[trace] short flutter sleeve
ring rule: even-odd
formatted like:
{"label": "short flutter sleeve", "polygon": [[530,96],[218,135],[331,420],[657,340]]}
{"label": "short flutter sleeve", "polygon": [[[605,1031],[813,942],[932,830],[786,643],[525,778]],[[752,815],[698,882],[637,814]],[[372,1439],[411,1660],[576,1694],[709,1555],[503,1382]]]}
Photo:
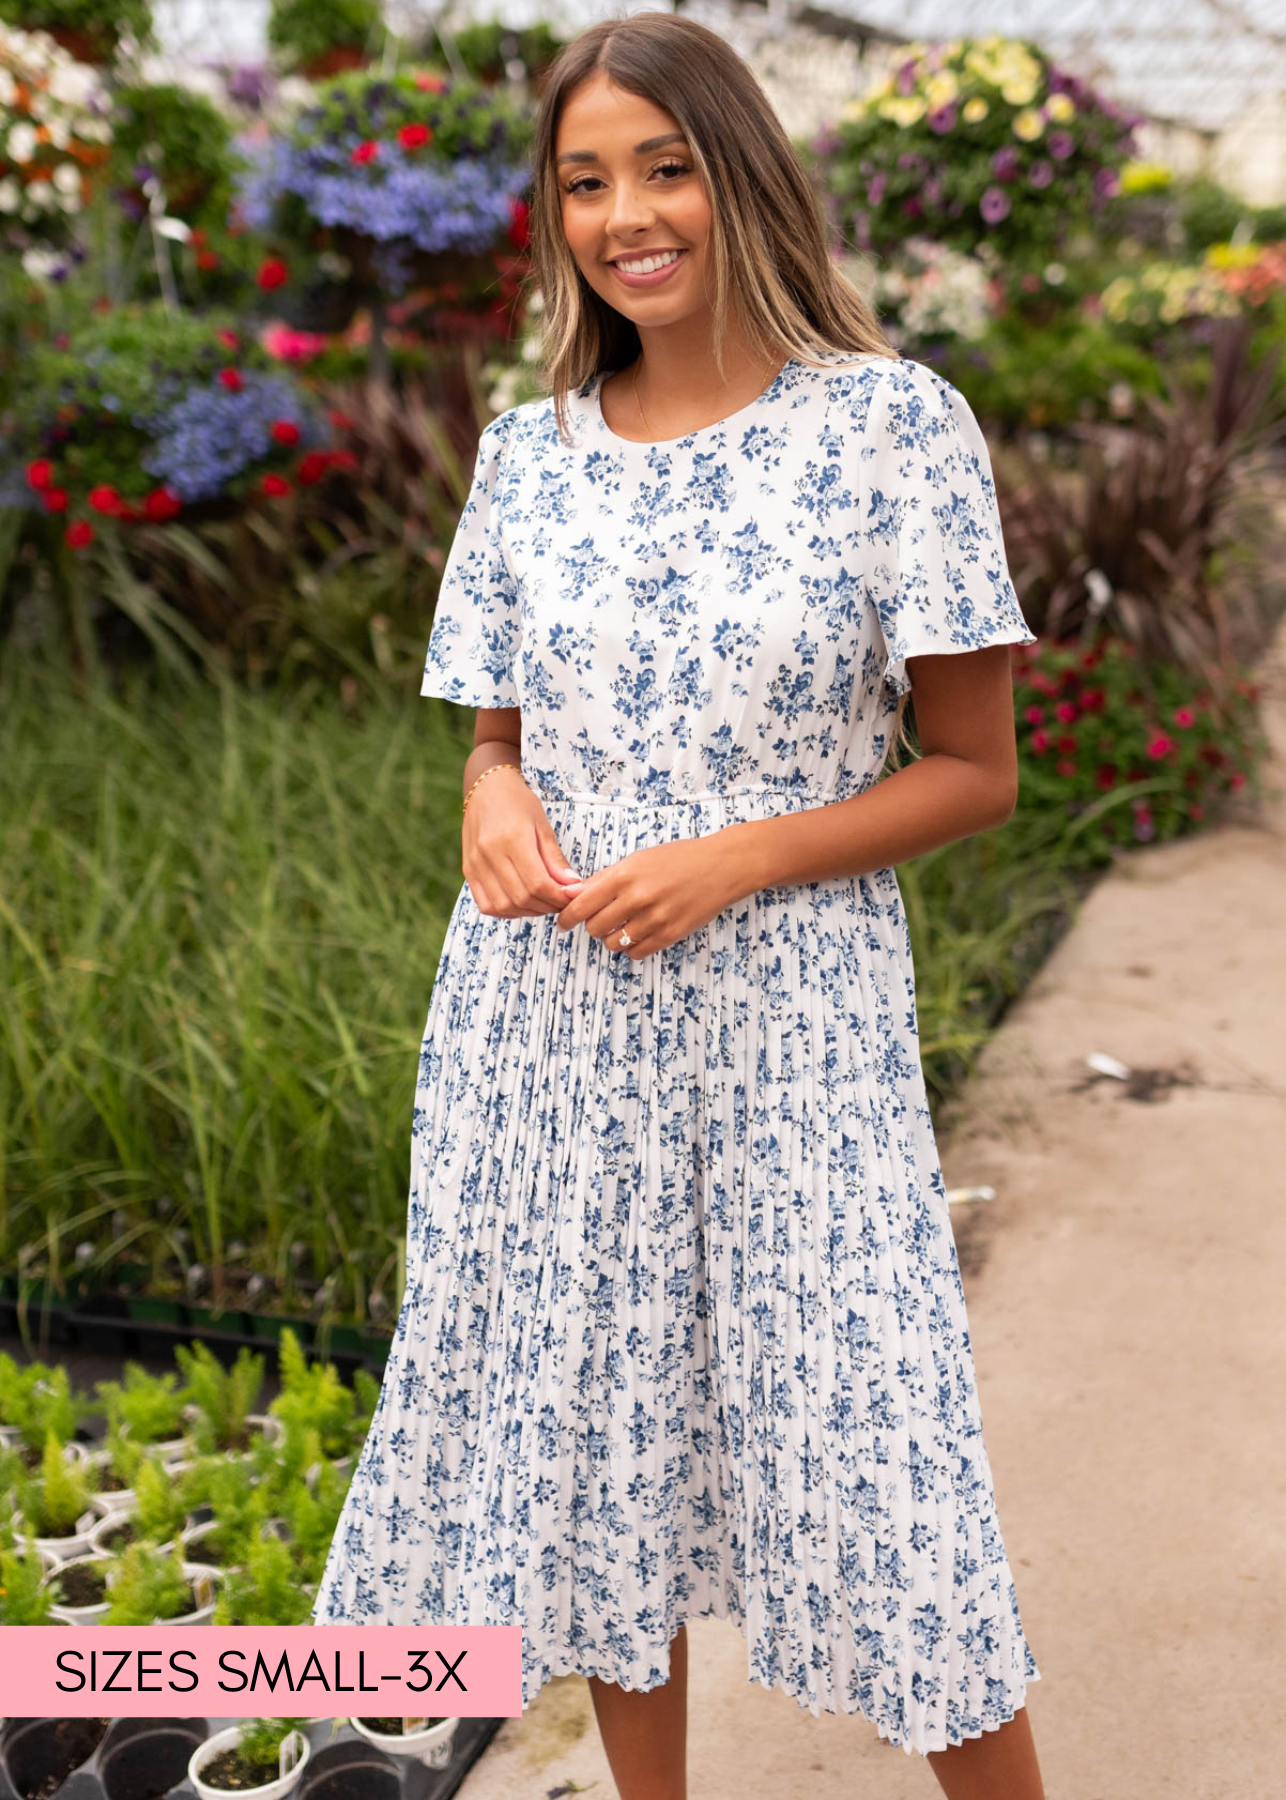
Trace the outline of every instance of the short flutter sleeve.
{"label": "short flutter sleeve", "polygon": [[863,452],[864,535],[870,547],[871,590],[887,652],[884,680],[899,696],[910,688],[905,659],[917,655],[962,652],[1000,643],[1034,643],[1009,573],[989,454],[982,431],[965,397],[953,384],[925,365],[909,359],[894,362],[878,381],[867,418]]}
{"label": "short flutter sleeve", "polygon": [[519,591],[502,542],[497,503],[498,481],[512,413],[504,413],[490,423],[480,435],[472,483],[441,578],[420,691],[421,696],[439,696],[461,705],[502,709],[520,704],[514,676],[520,632]]}

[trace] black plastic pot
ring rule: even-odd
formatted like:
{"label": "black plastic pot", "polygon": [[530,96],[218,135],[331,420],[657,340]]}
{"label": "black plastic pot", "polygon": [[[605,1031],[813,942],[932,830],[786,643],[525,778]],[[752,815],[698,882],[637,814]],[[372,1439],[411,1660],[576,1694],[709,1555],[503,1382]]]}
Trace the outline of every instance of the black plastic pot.
{"label": "black plastic pot", "polygon": [[121,1727],[142,1727],[113,1734],[113,1742],[103,1750],[98,1771],[106,1800],[159,1800],[186,1779],[187,1766],[193,1752],[209,1735],[206,1720],[121,1720]]}
{"label": "black plastic pot", "polygon": [[327,1747],[312,1758],[296,1791],[296,1800],[402,1800],[403,1781],[395,1760],[363,1740],[355,1739]]}
{"label": "black plastic pot", "polygon": [[0,1759],[13,1791],[19,1796],[52,1795],[62,1786],[71,1772],[90,1757],[107,1730],[107,1721],[100,1719],[78,1718],[53,1720],[11,1721],[0,1740]]}

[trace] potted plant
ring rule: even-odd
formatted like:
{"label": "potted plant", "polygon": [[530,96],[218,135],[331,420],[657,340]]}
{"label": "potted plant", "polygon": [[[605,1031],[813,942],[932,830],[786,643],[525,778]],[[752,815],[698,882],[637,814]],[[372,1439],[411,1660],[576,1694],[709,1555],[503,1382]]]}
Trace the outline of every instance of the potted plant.
{"label": "potted plant", "polygon": [[256,1428],[262,1429],[267,1417],[252,1411],[262,1387],[265,1365],[264,1355],[241,1346],[232,1365],[227,1369],[204,1343],[198,1341],[191,1346],[177,1344],[174,1351],[192,1400],[185,1411],[192,1439],[201,1453],[240,1451],[250,1448]]}
{"label": "potted plant", "polygon": [[50,1619],[69,1625],[84,1625],[98,1622],[109,1606],[108,1577],[114,1565],[111,1556],[91,1553],[70,1559],[49,1570],[41,1584],[54,1596],[49,1611]]}
{"label": "potted plant", "polygon": [[288,1625],[308,1623],[311,1607],[311,1593],[301,1581],[300,1572],[290,1546],[275,1535],[265,1534],[247,1542],[244,1568],[229,1571],[218,1593],[214,1623],[221,1625]]}
{"label": "potted plant", "polygon": [[342,1456],[353,1448],[356,1393],[342,1382],[333,1364],[307,1360],[295,1331],[285,1326],[279,1340],[279,1393],[269,1406],[269,1414],[280,1421],[288,1434],[291,1427],[310,1427],[317,1431],[322,1455],[330,1458]]}
{"label": "potted plant", "polygon": [[51,1795],[61,1790],[69,1775],[91,1757],[108,1730],[108,1719],[84,1717],[53,1719],[19,1719],[9,1721],[0,1740],[0,1766],[7,1777],[6,1791],[30,1797]]}
{"label": "potted plant", "polygon": [[91,1499],[96,1487],[96,1471],[93,1465],[69,1461],[52,1428],[47,1435],[39,1477],[26,1476],[17,1486],[18,1511],[29,1528],[27,1532],[15,1529],[15,1539],[20,1545],[49,1550],[62,1562],[89,1550],[89,1536],[96,1519]]}
{"label": "potted plant", "polygon": [[44,1578],[51,1565],[48,1556],[33,1549],[0,1548],[0,1626],[41,1624],[48,1623],[54,1596],[44,1584]]}
{"label": "potted plant", "polygon": [[122,38],[129,35],[141,49],[153,42],[153,25],[150,0],[69,0],[0,0],[0,20],[20,26],[23,30],[47,32],[73,60],[99,68],[112,62]]}
{"label": "potted plant", "polygon": [[138,1466],[132,1496],[119,1505],[99,1506],[101,1516],[91,1533],[91,1548],[96,1551],[118,1554],[135,1539],[145,1539],[165,1547],[178,1537],[185,1524],[188,1503],[182,1480],[176,1478],[173,1467],[166,1469],[156,1457],[144,1456]]}
{"label": "potted plant", "polygon": [[152,1447],[167,1461],[178,1459],[189,1446],[183,1427],[187,1394],[179,1387],[177,1374],[171,1370],[155,1377],[138,1363],[126,1362],[122,1382],[98,1381],[95,1390],[104,1407],[110,1431],[117,1431],[135,1443]]}
{"label": "potted plant", "polygon": [[279,1800],[292,1791],[308,1763],[312,1749],[308,1739],[293,1720],[266,1718],[244,1722],[216,1733],[194,1751],[188,1766],[188,1777],[200,1800],[222,1800],[229,1792],[251,1797],[255,1800]]}
{"label": "potted plant", "polygon": [[345,70],[359,68],[366,62],[370,48],[382,28],[382,12],[377,0],[272,0],[267,26],[267,40],[283,66],[312,80],[323,79]]}
{"label": "potted plant", "polygon": [[[72,1392],[66,1366],[34,1362],[22,1367],[7,1355],[0,1355],[0,1413],[5,1429],[4,1442],[18,1449],[25,1467],[33,1468],[41,1462],[47,1437],[52,1432],[61,1446],[71,1446],[76,1429],[86,1409],[83,1399]],[[72,1456],[84,1456],[78,1444],[71,1451]]]}
{"label": "potted plant", "polygon": [[365,1718],[350,1717],[349,1722],[355,1731],[373,1745],[391,1755],[412,1757],[430,1768],[444,1768],[450,1762],[453,1740],[460,1721],[455,1718],[429,1717],[400,1719],[386,1716]]}
{"label": "potted plant", "polygon": [[222,1573],[209,1565],[186,1562],[178,1545],[165,1552],[143,1541],[130,1543],[116,1564],[109,1580],[110,1603],[100,1622],[106,1625],[144,1625],[158,1623],[189,1625],[210,1623],[216,1606],[215,1585]]}
{"label": "potted plant", "polygon": [[102,1448],[87,1453],[85,1460],[97,1470],[97,1491],[94,1497],[95,1509],[101,1513],[126,1506],[134,1497],[134,1484],[139,1466],[145,1455],[144,1447],[116,1431],[110,1431]]}

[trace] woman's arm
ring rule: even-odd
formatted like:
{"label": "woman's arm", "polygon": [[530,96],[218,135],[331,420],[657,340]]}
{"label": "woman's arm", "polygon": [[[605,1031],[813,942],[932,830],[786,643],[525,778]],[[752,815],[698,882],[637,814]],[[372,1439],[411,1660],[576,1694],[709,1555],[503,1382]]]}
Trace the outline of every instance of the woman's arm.
{"label": "woman's arm", "polygon": [[477,708],[474,729],[474,747],[466,760],[463,773],[463,788],[466,792],[483,770],[499,762],[521,763],[521,710],[517,707],[491,709]]}
{"label": "woman's arm", "polygon": [[1005,643],[967,652],[907,658],[922,757],[846,800],[770,819],[739,822],[716,834],[728,852],[740,898],[761,888],[868,873],[913,858],[946,843],[1007,822],[1017,801],[1018,777],[1009,646]]}

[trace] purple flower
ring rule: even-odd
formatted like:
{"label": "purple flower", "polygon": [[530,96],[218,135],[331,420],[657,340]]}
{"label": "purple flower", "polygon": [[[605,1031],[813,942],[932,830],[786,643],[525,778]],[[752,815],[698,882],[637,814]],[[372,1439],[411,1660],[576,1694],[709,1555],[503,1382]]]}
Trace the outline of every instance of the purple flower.
{"label": "purple flower", "polygon": [[1109,168],[1100,168],[1095,173],[1093,179],[1093,187],[1096,194],[1102,198],[1109,198],[1115,195],[1119,188],[1119,178],[1116,170]]}
{"label": "purple flower", "polygon": [[154,446],[139,459],[143,468],[168,484],[186,502],[219,495],[230,480],[275,450],[270,428],[276,419],[290,419],[300,428],[299,449],[319,448],[326,436],[290,381],[254,370],[244,374],[242,389],[233,393],[215,379],[204,385],[191,387],[178,400],[148,417],[144,424],[154,433]]}
{"label": "purple flower", "polygon": [[990,164],[992,173],[1000,180],[1009,180],[1016,176],[1020,167],[1020,160],[1017,150],[1012,146],[1002,146],[993,154]]}
{"label": "purple flower", "polygon": [[1004,219],[1011,211],[1009,198],[1001,188],[990,186],[983,191],[980,202],[980,212],[986,224],[994,224]]}
{"label": "purple flower", "polygon": [[1038,189],[1042,189],[1048,186],[1053,179],[1054,173],[1052,164],[1044,159],[1039,159],[1032,164],[1028,174],[1029,186]]}
{"label": "purple flower", "polygon": [[1065,160],[1073,154],[1075,149],[1075,141],[1071,135],[1063,129],[1049,133],[1048,149],[1051,156],[1058,160]]}
{"label": "purple flower", "polygon": [[951,102],[932,110],[927,114],[926,123],[929,129],[940,135],[951,132],[955,128],[957,115],[955,102]]}
{"label": "purple flower", "polygon": [[909,58],[899,69],[897,80],[897,92],[903,96],[908,96],[914,92],[915,86],[915,61]]}
{"label": "purple flower", "polygon": [[869,205],[876,206],[880,204],[886,191],[888,179],[887,174],[882,171],[874,175],[867,185],[867,201]]}

